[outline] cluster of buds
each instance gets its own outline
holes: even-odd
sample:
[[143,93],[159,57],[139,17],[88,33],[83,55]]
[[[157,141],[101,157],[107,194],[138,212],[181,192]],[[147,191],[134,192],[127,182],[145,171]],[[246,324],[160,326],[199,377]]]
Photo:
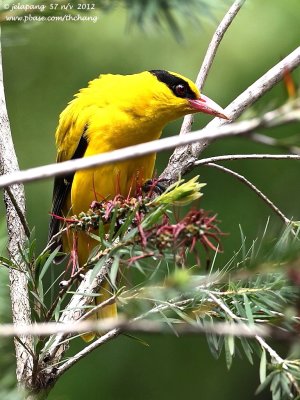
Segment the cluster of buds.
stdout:
[[[124,197],[118,194],[113,200],[94,201],[87,212],[82,212],[78,215],[64,220],[73,232],[79,231],[96,232],[102,224],[103,232],[122,232],[121,236],[125,246],[138,245],[145,251],[145,256],[152,254],[162,255],[171,252],[182,261],[187,253],[194,253],[199,263],[199,246],[208,254],[209,250],[221,251],[220,238],[223,234],[218,227],[216,217],[202,209],[189,211],[185,217],[175,223],[169,217],[167,211],[170,206],[187,204],[202,196],[201,189],[204,185],[197,182],[198,176],[187,182],[181,181],[173,185],[160,196],[153,199],[148,195],[141,192],[135,197]],[[126,244],[126,232],[136,229],[134,236],[130,235],[130,240]],[[126,228],[120,230],[121,226]]]
[[[151,211],[154,207],[154,204],[149,204],[149,198],[141,196],[139,197],[128,197],[126,198],[118,194],[114,199],[110,200],[97,201],[93,201],[88,212],[82,212],[77,216],[73,216],[65,220],[69,227],[70,228],[76,231],[86,231],[97,230],[100,224],[109,225],[113,221],[115,224],[115,231],[127,220],[128,216],[138,212],[141,215],[145,215]],[[131,225],[136,226],[137,222],[137,218],[133,218]]]
[[155,249],[162,253],[168,250],[179,256],[181,259],[185,257],[186,253],[194,253],[198,258],[198,254],[196,245],[200,244],[207,254],[210,249],[214,251],[221,251],[221,247],[220,238],[223,234],[220,230],[217,225],[216,215],[211,216],[209,213],[202,209],[189,211],[187,215],[176,223],[171,223],[170,219],[165,216],[160,224],[154,226],[147,230],[143,231],[143,242],[146,242],[148,247]]

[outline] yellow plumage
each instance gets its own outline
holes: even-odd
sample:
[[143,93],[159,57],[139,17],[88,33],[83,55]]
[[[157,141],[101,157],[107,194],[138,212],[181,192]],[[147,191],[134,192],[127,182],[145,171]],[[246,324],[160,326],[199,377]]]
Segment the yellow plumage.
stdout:
[[[68,160],[74,158],[85,157],[160,138],[163,127],[169,122],[189,113],[200,111],[222,116],[221,109],[209,108],[204,109],[204,104],[210,99],[202,100],[198,90],[192,81],[178,74],[158,70],[129,75],[102,75],[98,78],[90,82],[88,87],[80,91],[61,114],[56,132],[57,162]],[[142,182],[152,177],[155,161],[155,154],[146,156],[82,171],[78,171],[74,175],[63,178],[56,178],[54,189],[53,214],[58,215],[77,214],[88,209],[93,200],[100,200],[104,198],[113,198],[117,193],[127,197],[130,190],[135,194],[135,186],[137,177]],[[82,233],[78,235],[77,251],[79,264],[83,265],[95,244],[88,236]],[[116,309],[115,304],[102,309],[98,316],[102,318],[116,315]],[[53,217],[50,226],[50,238],[59,230],[59,222]],[[111,296],[109,285],[105,285],[101,291],[100,302]],[[66,242],[63,250],[68,251]]]

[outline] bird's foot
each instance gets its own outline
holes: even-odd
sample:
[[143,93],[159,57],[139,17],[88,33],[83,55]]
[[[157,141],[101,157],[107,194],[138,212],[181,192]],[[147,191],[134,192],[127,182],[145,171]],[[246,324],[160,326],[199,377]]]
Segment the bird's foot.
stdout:
[[162,194],[162,193],[166,191],[170,184],[170,180],[162,178],[164,179],[150,179],[145,182],[142,187],[142,191],[145,193],[150,197],[155,197]]

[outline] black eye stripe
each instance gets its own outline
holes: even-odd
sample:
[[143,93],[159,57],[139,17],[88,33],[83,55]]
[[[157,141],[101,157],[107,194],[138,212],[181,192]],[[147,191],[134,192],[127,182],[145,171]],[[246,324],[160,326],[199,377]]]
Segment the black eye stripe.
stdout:
[[[192,91],[189,85],[185,80],[174,75],[164,70],[150,70],[149,72],[155,76],[160,81],[166,84],[173,93],[178,97],[182,97],[191,99],[195,99],[197,98],[196,94]],[[176,90],[176,86],[181,85],[185,87],[186,93],[184,96],[178,94]]]

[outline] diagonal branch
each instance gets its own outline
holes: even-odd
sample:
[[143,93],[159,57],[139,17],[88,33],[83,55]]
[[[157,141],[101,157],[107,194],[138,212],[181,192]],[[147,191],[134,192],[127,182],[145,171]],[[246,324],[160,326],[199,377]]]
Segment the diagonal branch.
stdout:
[[218,169],[226,173],[235,177],[252,189],[276,214],[281,218],[286,225],[291,225],[292,221],[286,217],[274,203],[252,183],[242,175],[232,170],[217,164],[213,163],[207,163],[203,165],[205,165],[209,167],[213,167]]
[[[60,323],[67,324],[81,319],[86,310],[84,307],[92,302],[94,298],[88,295],[90,293],[97,293],[97,292],[103,283],[110,268],[112,261],[110,258],[100,270],[94,279],[91,279],[94,271],[90,270],[85,274],[85,277],[77,289],[78,294],[73,295],[69,303],[62,314],[59,320]],[[59,362],[61,358],[70,345],[67,339],[71,336],[63,332],[62,333],[52,336],[46,344],[43,351],[43,361],[47,363],[55,363]]]
[[[253,104],[263,95],[280,81],[283,77],[286,70],[291,71],[300,65],[300,46],[281,61],[274,66],[236,98],[225,110],[225,114],[230,116],[231,120],[235,120],[242,114],[244,110],[248,108]],[[165,179],[171,182],[175,182],[178,178],[178,176],[182,176],[190,170],[192,169],[195,162],[207,146],[210,143],[217,137],[209,139],[205,137],[190,148],[187,146],[176,149],[171,157],[167,166],[159,178]],[[205,127],[207,128],[216,130],[229,122],[216,118]]]
[[[209,45],[196,80],[196,85],[201,92],[209,72],[214,60],[216,53],[221,42],[226,32],[229,27],[246,0],[235,0],[234,2],[223,18],[216,30]],[[194,115],[188,115],[184,117],[184,119],[181,128],[180,135],[186,134],[190,132],[193,123]]]
[[300,146],[296,145],[285,143],[275,138],[259,133],[253,132],[246,136],[247,137],[253,141],[261,144],[279,148],[283,150],[287,151],[292,154],[299,155],[300,155]]

